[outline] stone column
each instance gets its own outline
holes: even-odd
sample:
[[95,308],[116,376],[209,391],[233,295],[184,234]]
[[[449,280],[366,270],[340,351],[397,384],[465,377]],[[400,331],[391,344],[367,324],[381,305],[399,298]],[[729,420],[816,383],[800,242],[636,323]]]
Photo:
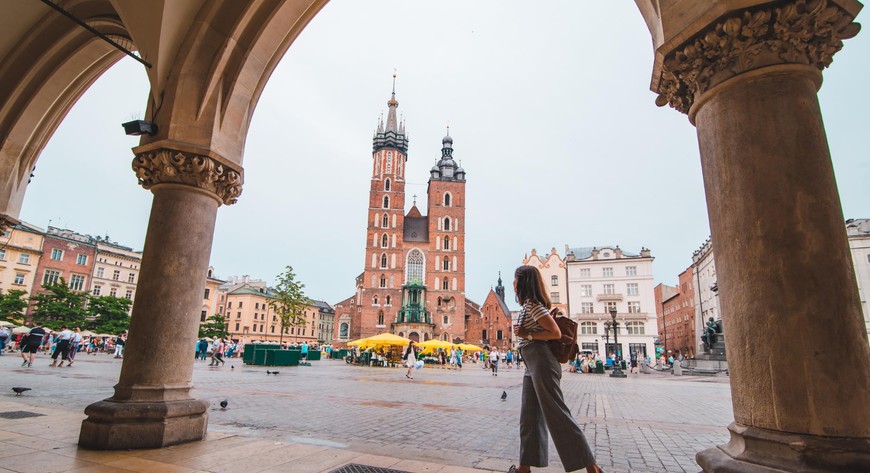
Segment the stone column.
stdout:
[[79,440],[80,447],[96,449],[122,449],[155,448],[201,439],[206,435],[208,402],[191,397],[194,346],[197,336],[201,305],[210,254],[217,209],[221,203],[232,204],[241,192],[242,171],[217,158],[190,150],[168,149],[159,143],[137,148],[133,166],[141,185],[153,192],[154,198],[143,254],[142,264],[120,379],[111,398],[92,404],[86,408]]
[[696,457],[705,472],[870,472],[870,350],[862,318],[843,217],[816,92],[822,81],[821,72],[847,39],[857,34],[860,26],[851,22],[862,5],[854,1],[794,0],[762,3],[725,12],[690,35],[683,32],[672,35],[680,41],[669,45],[665,26],[653,90],[660,93],[659,102],[686,113],[697,129],[725,331],[735,419],[729,427],[730,443],[700,452]]

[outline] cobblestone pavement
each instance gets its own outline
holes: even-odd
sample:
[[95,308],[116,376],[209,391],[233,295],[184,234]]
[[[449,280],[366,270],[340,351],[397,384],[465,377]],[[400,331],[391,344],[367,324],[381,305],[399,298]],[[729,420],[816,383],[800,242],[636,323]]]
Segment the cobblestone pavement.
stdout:
[[[357,368],[336,360],[315,361],[311,367],[280,367],[278,376],[265,374],[268,368],[246,366],[235,358],[221,368],[210,368],[206,362],[196,362],[194,372],[195,396],[211,401],[215,407],[221,399],[229,399],[229,410],[213,409],[210,413],[209,431],[280,441],[303,443],[434,463],[503,471],[517,461],[521,370],[502,369],[497,378],[473,363],[458,371],[427,368],[417,372],[414,380],[405,379],[403,368]],[[727,442],[726,426],[733,419],[728,378],[676,377],[660,374],[632,375],[627,379],[613,379],[606,375],[572,374],[564,372],[562,384],[568,406],[583,429],[600,464],[609,472],[698,472],[695,452]],[[81,356],[72,368],[49,368],[47,356],[42,355],[33,368],[20,368],[20,356],[0,356],[0,396],[5,400],[36,406],[71,409],[80,412],[92,402],[111,396],[121,364],[107,355]],[[549,468],[537,470],[547,472],[563,471],[551,444]],[[8,387],[22,385],[34,390],[16,398]],[[499,399],[503,391],[507,392],[507,401]]]

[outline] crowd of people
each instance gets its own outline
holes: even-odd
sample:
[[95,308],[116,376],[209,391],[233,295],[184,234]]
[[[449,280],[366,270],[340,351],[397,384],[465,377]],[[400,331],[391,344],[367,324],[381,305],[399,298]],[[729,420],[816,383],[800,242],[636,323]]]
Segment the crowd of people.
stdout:
[[32,367],[37,353],[50,353],[51,367],[71,367],[74,363],[78,353],[83,352],[87,354],[108,353],[114,353],[115,358],[122,358],[124,347],[126,343],[126,332],[113,336],[83,334],[81,327],[70,327],[63,325],[59,331],[46,330],[40,322],[35,322],[34,327],[25,333],[12,333],[5,327],[0,328],[0,355],[13,352],[19,349],[22,359],[22,367]]

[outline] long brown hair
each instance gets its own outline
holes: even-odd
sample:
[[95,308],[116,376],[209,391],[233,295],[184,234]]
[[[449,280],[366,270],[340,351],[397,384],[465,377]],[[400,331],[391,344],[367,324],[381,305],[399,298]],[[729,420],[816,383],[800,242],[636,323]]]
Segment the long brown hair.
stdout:
[[539,302],[549,310],[552,305],[551,301],[548,295],[541,275],[538,269],[533,266],[524,265],[517,268],[515,272],[515,277],[517,281],[516,292],[516,299],[521,305],[528,301],[535,301]]

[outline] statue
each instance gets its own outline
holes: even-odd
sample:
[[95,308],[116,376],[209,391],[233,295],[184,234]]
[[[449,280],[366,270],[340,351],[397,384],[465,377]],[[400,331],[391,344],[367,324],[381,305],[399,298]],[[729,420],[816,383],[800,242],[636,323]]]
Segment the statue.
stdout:
[[713,317],[710,317],[707,322],[704,334],[701,338],[704,344],[705,351],[710,351],[712,347],[717,341],[718,324],[715,322]]

